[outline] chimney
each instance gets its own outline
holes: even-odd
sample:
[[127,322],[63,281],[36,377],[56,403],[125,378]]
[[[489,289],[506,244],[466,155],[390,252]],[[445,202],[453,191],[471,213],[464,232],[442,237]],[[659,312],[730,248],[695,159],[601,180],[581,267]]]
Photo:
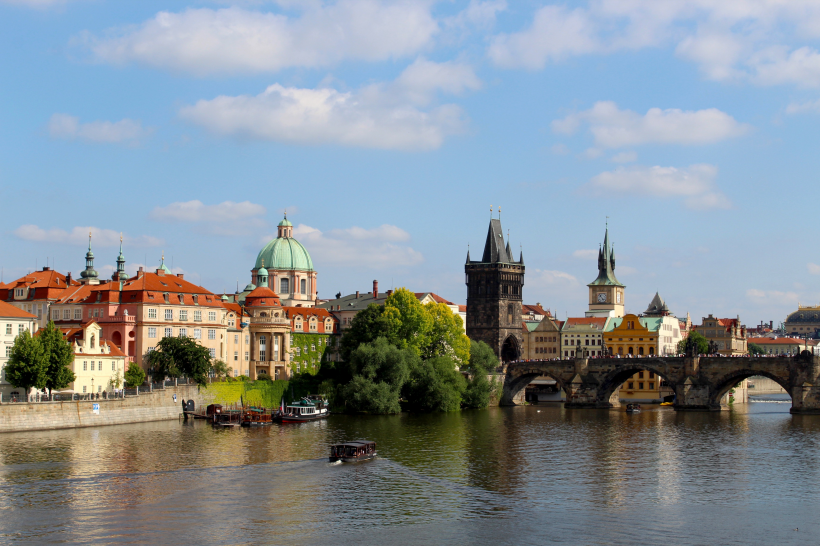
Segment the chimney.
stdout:
[[360,295],[360,292],[358,291],[356,291],[356,299],[358,299]]
[[66,285],[69,286],[71,285],[72,279],[71,272],[68,272],[66,275]]
[[177,274],[178,278],[183,279],[184,279],[184,275],[183,273],[179,273]]
[[392,296],[393,291],[391,288],[390,290],[388,290],[386,294],[387,294],[388,298],[391,294]]
[[163,269],[158,269],[160,268],[156,269],[156,274],[159,276],[164,276],[165,274]]
[[45,265],[42,269],[42,271],[50,271],[51,269],[50,267],[46,266]]
[[377,299],[378,297],[378,282],[379,281],[375,280],[373,282],[373,293],[374,299]]

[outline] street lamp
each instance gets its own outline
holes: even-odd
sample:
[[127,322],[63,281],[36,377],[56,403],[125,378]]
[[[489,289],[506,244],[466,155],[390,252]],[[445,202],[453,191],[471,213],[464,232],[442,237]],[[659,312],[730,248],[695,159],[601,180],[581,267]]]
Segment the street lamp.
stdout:
[[91,383],[91,399],[93,399],[94,393],[94,379],[92,376]]

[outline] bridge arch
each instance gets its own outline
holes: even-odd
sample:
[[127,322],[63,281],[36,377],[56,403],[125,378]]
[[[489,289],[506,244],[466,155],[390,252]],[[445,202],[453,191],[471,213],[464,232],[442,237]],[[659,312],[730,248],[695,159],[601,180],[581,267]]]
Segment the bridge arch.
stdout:
[[719,378],[714,381],[710,401],[714,406],[719,406],[722,398],[735,386],[743,380],[753,376],[760,376],[768,378],[774,381],[784,389],[792,399],[792,390],[788,377],[783,377],[773,373],[761,370],[739,369],[731,372]]
[[568,394],[567,386],[559,375],[534,364],[529,370],[522,370],[514,375],[508,375],[505,379],[501,404],[504,405],[513,405],[523,400],[523,392],[532,381],[539,377],[548,377],[555,380],[560,389],[566,394]]
[[620,403],[618,389],[622,385],[638,372],[645,371],[653,372],[666,382],[671,390],[675,394],[677,382],[675,377],[669,371],[662,361],[652,358],[621,359],[623,365],[607,374],[602,378],[598,391],[598,403],[618,407]]

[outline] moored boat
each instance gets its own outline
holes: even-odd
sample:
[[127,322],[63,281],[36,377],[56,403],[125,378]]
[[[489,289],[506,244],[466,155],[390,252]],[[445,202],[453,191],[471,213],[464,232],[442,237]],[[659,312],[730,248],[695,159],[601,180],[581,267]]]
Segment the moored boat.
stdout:
[[641,412],[641,408],[640,404],[633,404],[631,403],[626,405],[626,412],[629,413],[639,413]]
[[272,424],[274,420],[274,415],[272,411],[267,408],[251,407],[243,408],[241,422],[242,426],[268,426]]
[[327,417],[327,412],[322,413],[314,404],[303,399],[290,405],[286,406],[281,418],[281,423],[290,423],[305,422],[317,420]]
[[373,459],[377,456],[376,449],[376,443],[371,441],[361,440],[331,445],[329,461],[334,462],[338,461],[345,462],[355,462]]

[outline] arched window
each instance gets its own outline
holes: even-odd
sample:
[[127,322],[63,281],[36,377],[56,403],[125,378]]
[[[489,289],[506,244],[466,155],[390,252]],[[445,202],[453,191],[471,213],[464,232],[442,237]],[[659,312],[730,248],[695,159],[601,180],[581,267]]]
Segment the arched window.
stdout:
[[654,355],[654,347],[650,347],[649,350],[649,355]]
[[512,324],[513,320],[513,305],[511,304],[509,305],[508,306],[508,313],[507,320],[508,324]]
[[90,338],[90,348],[93,349],[96,347],[95,336],[92,334]]
[[640,355],[644,355],[644,349],[643,347],[639,347],[638,350],[638,354]]
[[634,354],[634,350],[633,347],[629,347],[628,349],[628,353],[629,355],[633,355]]

